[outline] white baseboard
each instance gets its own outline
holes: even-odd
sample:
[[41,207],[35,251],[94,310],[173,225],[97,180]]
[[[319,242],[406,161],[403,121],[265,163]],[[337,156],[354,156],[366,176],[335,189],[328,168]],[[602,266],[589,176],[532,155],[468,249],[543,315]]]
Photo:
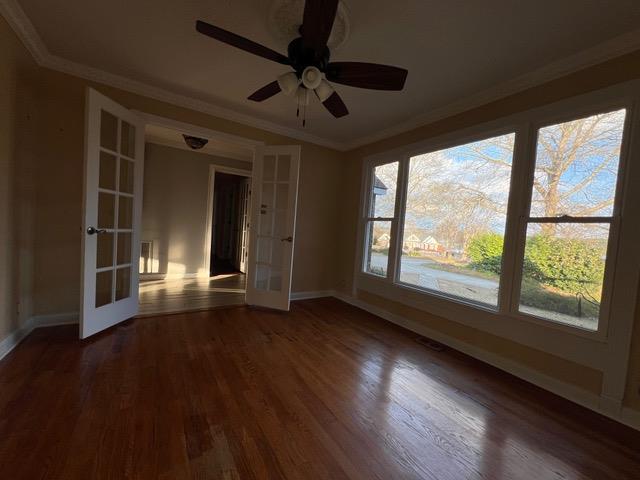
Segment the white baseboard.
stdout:
[[8,335],[5,339],[0,342],[0,361],[7,355],[34,330],[38,328],[71,324],[77,324],[79,317],[77,311],[68,313],[32,316],[21,326]]
[[597,395],[524,366],[518,363],[472,345],[458,340],[422,324],[391,313],[385,310],[367,303],[359,299],[340,293],[334,293],[335,297],[343,301],[416,333],[435,340],[452,348],[509,373],[553,393],[637,430],[640,430],[640,411],[635,410],[625,407],[613,409],[609,402]]
[[34,328],[32,318],[30,318],[21,326],[12,332],[0,342],[0,361],[8,354],[25,338],[29,335]]
[[290,300],[294,301],[301,300],[319,298],[336,296],[336,293],[332,290],[327,290],[323,291],[317,291],[295,292],[290,293]]
[[38,315],[31,318],[31,320],[33,323],[33,329],[37,328],[55,326],[74,324],[79,323],[79,312],[69,312],[65,313],[58,314]]

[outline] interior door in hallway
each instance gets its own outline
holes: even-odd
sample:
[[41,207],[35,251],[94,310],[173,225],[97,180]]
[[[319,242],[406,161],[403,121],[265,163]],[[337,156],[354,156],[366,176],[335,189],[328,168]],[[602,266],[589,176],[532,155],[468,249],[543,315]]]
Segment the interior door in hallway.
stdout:
[[251,182],[249,178],[245,178],[240,185],[240,202],[239,221],[240,225],[238,243],[238,259],[237,261],[239,270],[243,273],[247,272],[248,247],[249,241],[249,232],[251,204]]

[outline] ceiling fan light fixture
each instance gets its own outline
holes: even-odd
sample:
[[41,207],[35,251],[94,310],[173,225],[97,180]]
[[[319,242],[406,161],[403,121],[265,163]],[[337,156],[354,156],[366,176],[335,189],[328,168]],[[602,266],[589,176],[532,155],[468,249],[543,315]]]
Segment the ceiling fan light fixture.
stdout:
[[208,139],[183,134],[183,137],[185,142],[191,149],[196,150],[202,149],[208,142]]
[[304,69],[302,75],[302,83],[307,89],[314,90],[320,85],[323,79],[322,74],[318,68],[313,66],[309,66]]
[[335,91],[331,85],[327,81],[323,79],[315,90],[315,92],[321,102],[323,102],[329,98]]
[[289,72],[281,75],[277,78],[277,82],[282,92],[287,95],[293,95],[296,91],[300,83],[300,80],[295,72]]

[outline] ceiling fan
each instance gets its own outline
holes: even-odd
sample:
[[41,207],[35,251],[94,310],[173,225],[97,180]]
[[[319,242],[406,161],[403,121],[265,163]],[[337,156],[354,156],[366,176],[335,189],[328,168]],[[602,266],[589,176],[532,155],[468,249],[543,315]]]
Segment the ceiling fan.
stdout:
[[292,72],[285,73],[249,96],[250,100],[261,102],[281,92],[290,95],[296,94],[298,101],[298,107],[308,105],[310,92],[314,92],[320,101],[334,117],[339,118],[349,113],[345,104],[329,82],[337,83],[354,87],[378,90],[403,90],[408,71],[398,67],[362,62],[330,62],[330,51],[327,44],[337,12],[338,0],[306,0],[304,9],[303,22],[299,29],[300,36],[289,43],[287,56],[243,37],[202,21],[196,21],[196,30],[205,35],[250,53],[293,68]]

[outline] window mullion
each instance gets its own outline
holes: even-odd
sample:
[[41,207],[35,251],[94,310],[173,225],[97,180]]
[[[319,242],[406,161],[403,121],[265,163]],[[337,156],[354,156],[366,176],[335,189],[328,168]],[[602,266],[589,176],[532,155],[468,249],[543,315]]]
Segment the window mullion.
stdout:
[[501,313],[515,312],[518,308],[526,232],[526,224],[525,217],[528,211],[532,188],[535,163],[536,139],[535,131],[530,123],[518,129],[516,136],[511,177],[510,194],[507,209],[507,215],[500,280],[498,308]]
[[398,267],[402,250],[402,240],[399,236],[402,234],[404,219],[405,198],[406,192],[408,172],[408,157],[399,161],[399,168],[396,189],[396,200],[394,208],[394,213],[395,217],[392,222],[391,229],[391,238],[389,254],[388,269],[388,273],[387,278],[394,282],[398,279]]

